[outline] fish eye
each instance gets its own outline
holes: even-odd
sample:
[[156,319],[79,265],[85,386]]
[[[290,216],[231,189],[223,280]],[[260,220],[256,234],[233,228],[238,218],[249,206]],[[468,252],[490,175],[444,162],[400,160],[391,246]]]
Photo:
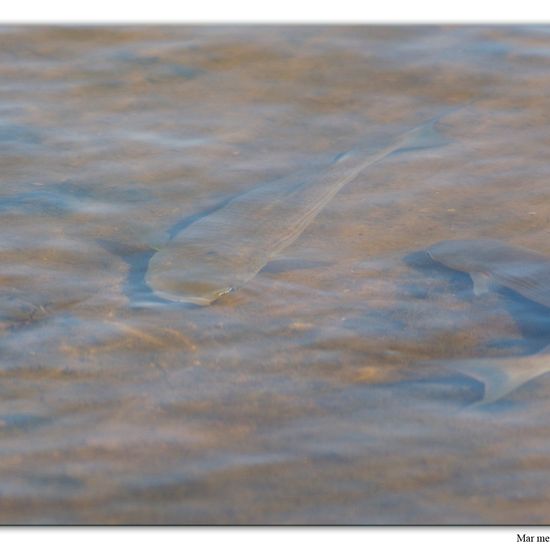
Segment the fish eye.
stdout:
[[216,294],[217,297],[221,297],[221,296],[226,294],[234,290],[233,287],[228,287],[218,291]]

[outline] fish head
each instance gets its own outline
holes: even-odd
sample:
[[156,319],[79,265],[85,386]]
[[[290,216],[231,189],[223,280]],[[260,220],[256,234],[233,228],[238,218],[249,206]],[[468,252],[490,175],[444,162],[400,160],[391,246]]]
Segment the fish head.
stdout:
[[233,287],[204,289],[204,285],[201,289],[197,285],[193,291],[187,290],[182,292],[177,289],[173,292],[160,290],[155,290],[155,293],[161,298],[167,300],[203,306],[207,306],[212,304],[222,296],[232,291]]
[[151,258],[145,279],[147,284],[158,297],[168,300],[204,306],[210,305],[224,295],[230,292],[239,286],[239,279],[231,265],[218,256],[212,255],[205,251],[192,250],[188,247],[181,247],[176,250],[172,250],[168,247],[157,253]]
[[497,262],[502,246],[501,242],[494,240],[485,239],[483,240],[448,240],[437,243],[429,247],[426,252],[431,259],[452,269],[465,272],[482,271],[488,259]]
[[458,240],[445,240],[437,243],[429,247],[426,252],[431,259],[437,262],[447,265],[455,259],[463,256],[468,250],[468,241]]
[[493,239],[472,239],[468,240],[458,240],[442,241],[429,247],[426,252],[431,259],[450,268],[470,273],[477,271],[484,272],[488,264],[495,266],[509,263],[515,259],[509,255],[508,251],[510,247],[500,241]]

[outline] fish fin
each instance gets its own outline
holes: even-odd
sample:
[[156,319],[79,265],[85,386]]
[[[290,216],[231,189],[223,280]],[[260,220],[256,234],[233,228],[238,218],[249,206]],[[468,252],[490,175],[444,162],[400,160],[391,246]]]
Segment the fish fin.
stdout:
[[535,354],[527,356],[495,358],[489,358],[449,361],[444,366],[472,378],[484,384],[484,395],[482,400],[475,403],[476,406],[493,403],[504,397],[520,386],[550,370],[550,355]]
[[478,272],[470,273],[473,284],[473,292],[476,297],[478,297],[488,293],[491,289],[491,278],[488,274]]
[[451,142],[446,138],[445,138],[437,128],[437,118],[406,133],[402,138],[400,146],[396,148],[394,153],[397,154],[416,150],[440,147],[446,145]]

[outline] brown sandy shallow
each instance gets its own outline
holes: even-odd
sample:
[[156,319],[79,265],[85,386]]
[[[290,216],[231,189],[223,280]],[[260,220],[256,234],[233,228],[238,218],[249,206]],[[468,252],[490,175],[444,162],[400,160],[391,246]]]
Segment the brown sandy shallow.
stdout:
[[[0,204],[0,523],[173,523],[177,524],[278,523],[411,524],[548,523],[550,519],[549,378],[536,379],[493,406],[477,411],[463,408],[481,397],[483,386],[444,367],[447,358],[525,354],[548,343],[547,311],[505,292],[474,299],[468,277],[432,265],[421,251],[440,239],[490,237],[550,254],[548,175],[549,115],[548,30],[536,27],[353,27],[39,28],[5,28],[0,32],[3,97]],[[203,309],[156,301],[142,281],[150,257],[167,239],[205,211],[258,183],[291,173],[361,143],[373,146],[431,117],[447,112],[438,125],[446,145],[393,155],[348,184],[274,266],[268,266],[248,286]]]

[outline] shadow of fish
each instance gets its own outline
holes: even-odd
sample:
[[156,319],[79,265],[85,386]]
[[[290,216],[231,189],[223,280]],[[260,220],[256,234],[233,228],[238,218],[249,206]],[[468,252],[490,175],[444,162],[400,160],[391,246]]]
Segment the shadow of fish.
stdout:
[[207,306],[221,296],[246,284],[273,258],[295,241],[342,187],[356,178],[365,168],[398,151],[439,146],[445,143],[435,126],[439,117],[401,135],[386,147],[374,153],[359,149],[340,155],[323,170],[311,174],[278,180],[255,188],[231,200],[222,208],[194,223],[179,234],[151,258],[145,279],[150,288],[161,298]]
[[[427,249],[427,254],[435,261],[449,268],[469,274],[473,282],[474,295],[479,296],[498,286],[510,289],[534,302],[550,308],[550,258],[528,249],[509,245],[499,240],[453,240],[440,242]],[[483,399],[474,404],[477,406],[492,403],[504,397],[520,386],[550,370],[550,345],[533,355],[513,357],[473,359],[449,361],[445,365],[483,383],[485,388]]]

